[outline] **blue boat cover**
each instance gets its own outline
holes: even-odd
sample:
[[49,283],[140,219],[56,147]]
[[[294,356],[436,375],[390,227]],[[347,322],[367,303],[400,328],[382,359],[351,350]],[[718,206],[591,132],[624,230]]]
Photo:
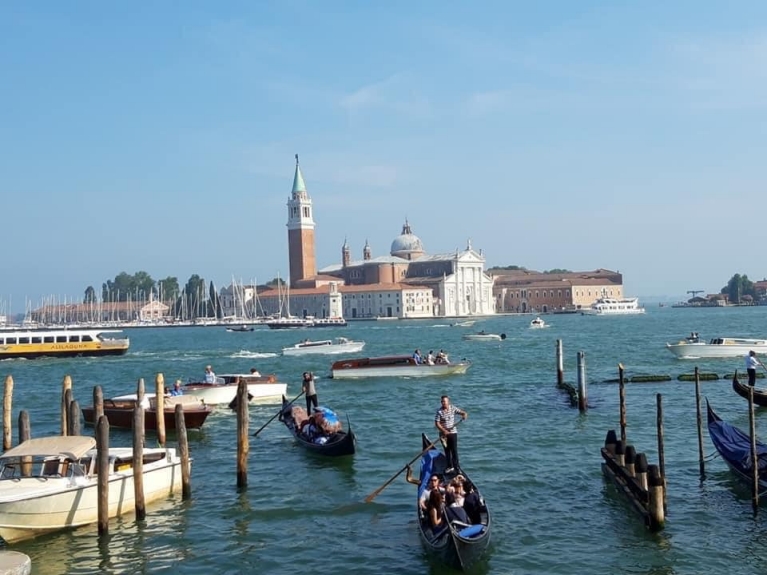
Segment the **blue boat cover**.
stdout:
[[[711,438],[717,450],[729,463],[745,472],[752,470],[750,436],[739,429],[715,416],[716,420],[709,417],[708,428]],[[767,470],[767,446],[757,441],[756,445],[758,464],[760,474]]]
[[331,409],[327,407],[323,406],[319,406],[313,409],[315,410],[313,411],[322,413],[325,419],[329,424],[334,425],[340,423],[338,415]]
[[434,460],[442,453],[435,448],[429,450],[423,454],[421,459],[420,482],[418,490],[418,497],[420,498],[427,487],[429,483],[429,478],[431,477],[434,466]]
[[475,524],[477,525],[472,525],[464,528],[458,532],[458,536],[465,538],[469,538],[479,534],[484,530],[484,526],[480,524]]

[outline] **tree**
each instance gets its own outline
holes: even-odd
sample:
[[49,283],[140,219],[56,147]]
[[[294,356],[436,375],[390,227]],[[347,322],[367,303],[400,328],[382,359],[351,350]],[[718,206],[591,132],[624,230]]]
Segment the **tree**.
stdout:
[[205,305],[207,300],[205,296],[205,283],[203,278],[196,274],[192,274],[187,282],[184,289],[184,293],[186,300],[184,304],[185,308],[188,312],[192,319],[206,316],[206,309]]
[[754,283],[750,281],[746,275],[741,275],[736,273],[722,289],[720,293],[727,295],[730,302],[736,303],[740,303],[746,295],[751,296],[752,300],[755,299],[756,295]]
[[211,305],[213,314],[217,319],[221,319],[223,317],[223,313],[219,295],[215,288],[213,281],[211,281],[209,288],[209,301]]
[[168,277],[157,282],[158,298],[162,301],[176,301],[180,295],[180,289],[177,277],[168,276]]
[[95,290],[92,286],[88,286],[85,291],[83,303],[87,304],[96,303],[97,297],[96,299],[96,294]]
[[566,269],[560,268],[555,268],[550,270],[542,272],[545,274],[555,274],[572,273],[571,271]]
[[522,266],[513,265],[509,265],[507,266],[496,266],[492,267],[487,270],[488,272],[506,270],[510,271],[515,270],[525,271],[528,269]]

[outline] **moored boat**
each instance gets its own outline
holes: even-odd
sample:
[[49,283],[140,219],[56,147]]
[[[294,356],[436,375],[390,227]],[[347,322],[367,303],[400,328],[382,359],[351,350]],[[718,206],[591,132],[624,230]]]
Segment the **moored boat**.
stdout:
[[347,421],[347,431],[343,430],[340,420],[335,412],[325,407],[315,408],[315,412],[310,419],[304,407],[293,405],[283,395],[282,400],[282,408],[279,417],[294,437],[300,446],[314,453],[327,456],[340,456],[353,455],[356,450],[356,437],[350,425]]
[[[417,520],[420,538],[425,549],[438,560],[454,569],[467,570],[479,560],[489,545],[491,534],[491,520],[489,511],[479,491],[462,468],[452,470],[449,474],[445,472],[446,460],[444,454],[434,447],[426,435],[422,435],[423,454],[421,458],[420,481],[416,503]],[[469,522],[458,521],[450,512],[450,507],[442,510],[442,525],[434,529],[431,524],[428,514],[421,508],[420,501],[425,490],[429,488],[429,479],[433,476],[438,476],[443,484],[460,474],[472,488],[465,496],[464,510]],[[466,505],[470,497],[474,505]]]
[[183,386],[184,395],[193,396],[208,405],[229,405],[236,397],[240,380],[247,382],[249,402],[264,402],[272,399],[277,402],[287,391],[287,384],[280,382],[274,374],[265,375],[255,374],[224,374],[216,376],[216,383],[190,382]]
[[[732,385],[733,390],[739,395],[745,399],[749,399],[749,386],[738,381],[737,370],[733,376]],[[754,404],[763,407],[767,407],[767,391],[761,390],[754,388],[753,391],[753,398]]]
[[331,377],[335,379],[348,379],[372,377],[424,377],[463,374],[469,369],[471,362],[465,360],[455,363],[437,363],[431,364],[419,363],[411,356],[394,356],[359,358],[353,358],[336,361],[331,365]]
[[[98,501],[95,438],[83,436],[58,436],[30,439],[7,451],[0,458],[0,536],[8,543],[13,543],[51,532],[95,523],[98,519]],[[181,492],[181,459],[173,448],[144,448],[142,457],[144,498],[146,503],[168,498],[169,494]],[[110,518],[134,512],[133,448],[109,448],[108,498]]]
[[0,359],[21,358],[31,359],[42,357],[62,357],[124,355],[128,350],[130,343],[128,338],[110,338],[103,335],[109,333],[120,333],[122,330],[82,329],[46,329],[44,330],[22,330],[0,331]]
[[[200,429],[213,409],[209,406],[203,403],[195,396],[180,396],[164,397],[164,421],[166,430],[176,430],[175,405],[179,404],[183,405],[184,420],[186,429]],[[111,428],[133,429],[133,414],[137,399],[135,394],[103,399],[103,409]],[[144,424],[145,430],[157,431],[158,414],[154,394],[145,394],[144,399]],[[90,425],[96,425],[94,405],[81,408],[85,424]]]
[[702,341],[697,332],[693,332],[690,336],[673,344],[666,343],[667,349],[679,359],[718,358],[745,357],[752,350],[761,355],[767,355],[767,339],[760,339],[725,337],[712,338],[709,342]]
[[470,341],[501,341],[506,339],[506,333],[496,334],[492,333],[488,333],[483,330],[479,332],[471,334],[464,334],[462,337],[463,340]]
[[314,326],[314,320],[308,318],[290,317],[282,317],[265,322],[270,329],[299,329]]
[[339,337],[334,340],[328,340],[312,341],[307,339],[292,346],[282,349],[282,354],[288,356],[300,355],[323,354],[356,353],[362,350],[366,343],[362,341],[353,341],[343,337]]

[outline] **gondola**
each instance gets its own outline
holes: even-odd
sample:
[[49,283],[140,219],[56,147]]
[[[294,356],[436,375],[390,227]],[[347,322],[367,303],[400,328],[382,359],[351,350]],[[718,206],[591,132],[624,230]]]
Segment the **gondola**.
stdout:
[[352,455],[356,452],[356,436],[351,428],[351,424],[347,421],[347,431],[338,431],[328,436],[325,442],[319,443],[310,440],[302,433],[293,416],[292,405],[283,394],[282,399],[282,409],[280,413],[279,418],[285,425],[294,437],[300,446],[311,452],[322,455],[334,457]]
[[[716,414],[707,401],[708,421],[707,425],[710,437],[717,451],[722,457],[730,468],[737,476],[748,484],[752,483],[751,445],[750,436],[738,428],[724,421]],[[759,474],[760,489],[767,489],[767,446],[757,440],[756,445]]]
[[[741,383],[740,382],[737,377],[737,370],[733,376],[732,387],[737,394],[747,399],[749,396],[749,386]],[[767,407],[767,392],[765,391],[754,388],[753,395],[754,404],[763,407]]]
[[459,570],[467,570],[478,561],[490,543],[491,525],[490,515],[483,498],[475,486],[477,508],[472,514],[474,523],[465,523],[453,520],[449,521],[444,517],[446,525],[435,532],[430,525],[428,514],[422,510],[419,501],[432,475],[438,475],[445,483],[460,474],[470,481],[466,473],[459,467],[449,473],[445,473],[446,463],[445,455],[435,447],[426,435],[422,435],[423,454],[421,460],[420,481],[416,502],[417,520],[421,540],[427,552],[446,565]]

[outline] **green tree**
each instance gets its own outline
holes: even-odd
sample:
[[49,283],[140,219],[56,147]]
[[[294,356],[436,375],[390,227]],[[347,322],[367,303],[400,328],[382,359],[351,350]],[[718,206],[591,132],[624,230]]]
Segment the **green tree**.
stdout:
[[176,301],[180,295],[180,289],[177,277],[168,276],[168,277],[157,282],[158,298],[162,301]]
[[560,268],[555,268],[550,270],[542,272],[545,274],[557,274],[568,273],[572,273],[571,271],[566,269]]
[[223,317],[223,313],[219,295],[215,288],[213,281],[211,281],[209,287],[209,300],[211,308],[211,312],[213,312],[208,315],[214,315],[217,319],[221,319]]
[[185,300],[184,305],[189,315],[189,319],[193,319],[206,316],[206,305],[207,299],[205,296],[205,280],[196,274],[192,274],[186,284],[184,290],[184,294]]
[[95,303],[97,298],[96,299],[96,294],[95,290],[92,286],[88,286],[85,291],[84,296],[83,303],[88,304]]
[[492,267],[487,270],[488,272],[497,271],[508,270],[506,271],[519,270],[524,271],[528,269],[523,266],[511,265],[507,265],[509,266],[496,266]]
[[741,303],[744,299],[745,296],[750,296],[747,301],[753,301],[756,296],[754,283],[750,281],[746,275],[741,275],[736,273],[728,282],[727,285],[722,288],[720,293],[727,295],[730,302],[737,303]]

